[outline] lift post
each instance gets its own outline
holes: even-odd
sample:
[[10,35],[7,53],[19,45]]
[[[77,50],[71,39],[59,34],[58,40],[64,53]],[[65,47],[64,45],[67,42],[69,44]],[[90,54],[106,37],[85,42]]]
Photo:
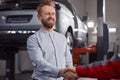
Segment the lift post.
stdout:
[[105,19],[103,13],[104,15],[103,10],[103,3],[106,1],[102,0],[97,0],[97,17],[98,21],[97,32],[97,47],[98,45],[97,54],[97,60],[103,60],[104,58],[104,54],[105,56],[108,52],[109,40],[109,33],[107,24],[105,24],[103,18]]
[[5,60],[6,62],[6,71],[5,80],[15,80],[15,55],[18,51],[18,48],[17,47],[0,47],[1,48],[2,48],[2,52],[0,54],[0,58],[1,60]]

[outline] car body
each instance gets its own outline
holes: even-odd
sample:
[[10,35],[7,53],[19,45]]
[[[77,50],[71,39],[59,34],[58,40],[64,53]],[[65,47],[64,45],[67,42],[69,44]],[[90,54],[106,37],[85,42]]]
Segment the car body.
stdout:
[[[39,30],[41,23],[37,18],[37,13],[36,8],[38,6],[36,5],[40,3],[39,0],[29,0],[31,1],[23,0],[18,0],[22,2],[18,2],[15,0],[11,0],[5,1],[5,0],[1,3],[0,8],[0,39],[0,43],[12,43],[13,41],[16,42],[26,42],[27,37],[34,33],[35,31]],[[65,35],[67,39],[68,45],[69,45],[71,50],[75,47],[84,47],[87,42],[87,28],[85,24],[80,19],[76,14],[74,9],[70,3],[70,2],[66,0],[67,2],[63,3],[65,2],[58,0],[56,0],[56,16],[57,20],[54,28],[56,31],[61,33]],[[6,36],[8,37],[5,37]]]

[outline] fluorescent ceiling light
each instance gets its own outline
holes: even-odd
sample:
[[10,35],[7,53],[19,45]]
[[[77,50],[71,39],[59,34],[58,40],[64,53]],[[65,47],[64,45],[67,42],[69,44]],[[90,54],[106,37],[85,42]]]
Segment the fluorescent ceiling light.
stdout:
[[[116,30],[118,29],[114,28],[109,28],[109,33],[116,33]],[[97,32],[97,30],[96,29],[91,33],[96,34]]]
[[109,28],[109,32],[111,33],[115,33],[116,32],[116,28]]
[[91,21],[87,23],[88,28],[93,28],[94,26],[94,22]]

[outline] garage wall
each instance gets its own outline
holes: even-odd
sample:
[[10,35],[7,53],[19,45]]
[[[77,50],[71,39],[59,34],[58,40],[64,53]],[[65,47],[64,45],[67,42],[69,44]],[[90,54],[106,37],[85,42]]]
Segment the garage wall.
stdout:
[[[120,0],[105,0],[106,2],[106,13],[105,11],[106,16],[105,14],[106,18],[105,16],[106,20],[105,22],[108,24],[109,24],[109,26],[117,27],[120,26],[120,17],[119,19],[120,13],[120,4],[119,6]],[[86,0],[86,8],[87,10],[86,9],[88,16],[89,17],[94,20],[96,21],[97,19],[97,0]]]
[[120,16],[119,18],[120,14],[120,0],[106,0],[106,22],[111,26],[115,27],[120,26]]
[[[116,27],[117,28],[117,31],[116,34],[114,34],[110,39],[111,41],[113,41],[115,45],[119,47],[119,50],[116,51],[120,52],[120,37],[119,34],[120,34],[120,4],[119,3],[120,3],[120,0],[106,0],[106,22],[110,27]],[[116,36],[116,39],[114,37]],[[114,39],[113,38],[114,38]],[[114,41],[113,40],[114,40]]]
[[81,17],[82,17],[86,15],[86,0],[71,0],[72,5],[75,7],[76,11],[80,18]]
[[97,21],[97,0],[86,0],[86,6],[87,16],[88,16],[90,20],[95,21]]

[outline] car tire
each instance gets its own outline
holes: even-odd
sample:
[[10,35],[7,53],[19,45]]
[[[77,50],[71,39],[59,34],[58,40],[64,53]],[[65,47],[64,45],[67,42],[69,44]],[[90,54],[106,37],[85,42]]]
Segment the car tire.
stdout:
[[73,36],[71,32],[67,31],[66,34],[67,43],[69,47],[71,52],[72,52],[74,44],[74,41]]

